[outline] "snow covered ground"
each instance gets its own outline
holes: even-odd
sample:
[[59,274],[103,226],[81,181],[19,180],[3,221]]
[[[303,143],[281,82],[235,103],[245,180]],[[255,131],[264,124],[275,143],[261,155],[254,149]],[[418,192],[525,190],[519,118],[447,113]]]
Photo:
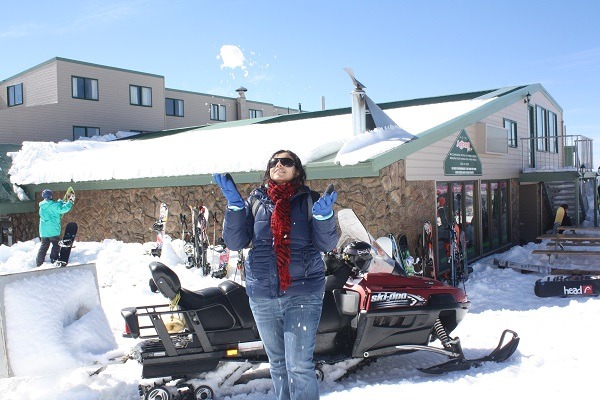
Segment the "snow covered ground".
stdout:
[[[473,265],[474,272],[465,287],[473,307],[453,334],[460,337],[467,358],[481,356],[495,347],[502,331],[507,328],[516,331],[521,338],[521,343],[515,354],[503,364],[487,363],[479,368],[442,375],[427,375],[416,369],[445,361],[441,356],[421,352],[383,358],[339,383],[327,378],[320,385],[322,399],[333,400],[362,399],[376,396],[386,398],[434,398],[439,394],[445,398],[466,400],[524,398],[526,393],[535,393],[536,397],[569,398],[587,397],[596,390],[589,384],[595,381],[597,361],[600,357],[600,350],[595,341],[600,325],[600,301],[596,298],[537,298],[532,290],[539,275],[518,273],[510,269],[494,269],[490,257]],[[150,291],[148,264],[156,258],[143,254],[153,243],[130,244],[108,239],[102,242],[77,242],[71,256],[72,264],[96,263],[100,298],[105,317],[114,337],[115,349],[95,357],[101,361],[121,353],[126,353],[137,341],[121,337],[124,325],[120,313],[121,307],[161,303],[165,298]],[[0,398],[5,400],[50,399],[90,400],[94,399],[129,400],[137,399],[142,366],[131,360],[124,364],[112,365],[98,375],[88,376],[94,369],[90,356],[81,357],[81,367],[75,367],[58,351],[50,363],[52,370],[0,379]],[[215,285],[220,280],[202,276],[199,270],[189,270],[185,268],[181,241],[177,239],[165,245],[162,261],[174,269],[185,288],[194,289]],[[39,241],[35,240],[0,247],[0,274],[33,270]],[[244,400],[274,399],[269,379],[261,378],[242,385],[218,389],[216,394],[219,399]],[[515,247],[500,257],[543,265],[547,260],[547,256],[531,256],[530,250],[544,245],[529,244],[524,247]],[[25,321],[43,321],[58,311],[41,308],[28,310],[35,318],[24,318]],[[92,349],[96,342],[106,346],[107,340],[92,332],[88,332],[78,339]],[[56,346],[52,332],[37,331],[38,348]],[[553,262],[562,266],[594,265],[594,259],[579,260],[566,258]],[[233,252],[230,262],[229,278],[234,279],[236,258]],[[50,287],[30,288],[31,292],[48,291]],[[36,329],[35,325],[12,329]],[[207,379],[216,379],[213,373]]]

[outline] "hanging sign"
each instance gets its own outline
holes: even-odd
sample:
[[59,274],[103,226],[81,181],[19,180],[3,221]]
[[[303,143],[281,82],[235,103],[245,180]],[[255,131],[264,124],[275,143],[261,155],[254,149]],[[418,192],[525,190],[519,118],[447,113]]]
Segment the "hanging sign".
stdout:
[[464,128],[458,135],[456,140],[451,148],[444,161],[444,175],[449,176],[482,176],[482,165],[473,145]]

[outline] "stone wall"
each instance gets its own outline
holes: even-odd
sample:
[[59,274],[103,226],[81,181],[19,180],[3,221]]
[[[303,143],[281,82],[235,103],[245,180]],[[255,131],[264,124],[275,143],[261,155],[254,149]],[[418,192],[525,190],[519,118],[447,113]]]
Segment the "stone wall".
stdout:
[[[169,207],[169,218],[166,228],[167,233],[175,238],[181,236],[180,213],[184,213],[190,222],[191,216],[188,206],[201,202],[212,212],[217,212],[216,236],[220,238],[222,218],[226,204],[217,185],[190,187],[171,187],[136,189],[79,191],[73,209],[63,217],[63,224],[69,221],[75,221],[79,224],[78,241],[101,241],[107,238],[140,243],[155,241],[155,234],[149,229],[157,218],[160,202],[166,202]],[[314,180],[307,182],[314,191],[323,192],[330,182],[334,184],[338,193],[337,208],[352,208],[371,234],[376,238],[390,233],[407,235],[411,250],[415,245],[424,219],[435,220],[434,181],[405,182],[404,160],[400,160],[382,170],[380,177],[324,180]],[[16,240],[29,240],[38,236],[38,213],[13,215],[12,219]],[[237,185],[240,191],[245,198],[258,183]],[[209,225],[211,239],[213,226],[212,218]],[[57,197],[63,194],[56,192]]]
[[[166,228],[167,233],[175,239],[181,236],[180,212],[185,214],[190,222],[191,216],[188,206],[202,202],[212,213],[217,212],[216,236],[220,238],[223,213],[226,203],[217,185],[191,187],[172,187],[137,189],[85,191],[78,191],[76,202],[71,212],[63,216],[63,224],[69,221],[75,221],[79,224],[78,241],[101,241],[107,238],[130,242],[146,243],[154,241],[157,236],[149,229],[157,218],[160,202],[166,202],[169,207],[169,218]],[[314,191],[323,192],[329,183],[334,183],[338,196],[336,208],[352,208],[369,232],[376,238],[391,233],[397,236],[405,233],[409,242],[409,250],[413,253],[424,221],[429,220],[435,224],[435,181],[406,182],[404,160],[400,161],[382,169],[379,177],[324,180],[314,180],[307,182]],[[34,213],[12,215],[15,239],[25,241],[38,236],[39,217]],[[514,178],[510,183],[511,232],[514,243],[518,243],[519,233],[518,222],[518,181]],[[237,185],[244,198],[256,187],[257,183]],[[209,223],[209,238],[213,237],[213,219]]]

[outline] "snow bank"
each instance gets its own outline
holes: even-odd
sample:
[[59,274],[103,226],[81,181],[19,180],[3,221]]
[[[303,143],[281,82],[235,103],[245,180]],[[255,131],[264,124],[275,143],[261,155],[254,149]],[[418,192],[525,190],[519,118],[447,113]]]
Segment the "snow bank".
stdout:
[[97,355],[103,354],[115,348],[116,342],[100,303],[98,291],[94,274],[90,269],[68,267],[49,274],[28,273],[26,278],[14,281],[6,285],[4,291],[4,310],[8,356],[13,375],[35,375],[53,373],[58,370],[78,367],[91,364]]

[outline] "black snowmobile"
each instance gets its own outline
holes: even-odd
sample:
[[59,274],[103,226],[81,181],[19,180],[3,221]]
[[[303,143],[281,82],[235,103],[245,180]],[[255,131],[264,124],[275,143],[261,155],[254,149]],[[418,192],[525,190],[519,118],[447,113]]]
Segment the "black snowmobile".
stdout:
[[[407,276],[400,264],[388,256],[366,231],[352,210],[344,209],[337,214],[342,233],[337,250],[324,255],[327,272],[323,310],[316,339],[315,356],[316,375],[323,379],[322,365],[353,359],[359,364],[380,357],[422,350],[445,355],[450,359],[445,363],[420,370],[431,374],[467,369],[487,361],[504,361],[513,354],[519,343],[518,334],[505,329],[496,349],[487,356],[473,360],[465,359],[459,339],[449,336],[467,313],[470,305],[464,290],[428,278]],[[217,369],[227,360],[249,365],[268,361],[254,321],[244,286],[230,280],[195,292],[183,288],[176,274],[164,264],[155,261],[149,265],[152,277],[159,291],[170,300],[170,304],[126,308],[121,311],[126,323],[125,336],[144,339],[133,348],[131,356],[142,364],[142,378],[166,378],[151,385],[140,385],[140,395],[144,400],[213,399],[215,387],[196,383],[199,374]],[[225,379],[232,385],[241,375],[228,374]],[[431,345],[437,338],[442,346]]]

